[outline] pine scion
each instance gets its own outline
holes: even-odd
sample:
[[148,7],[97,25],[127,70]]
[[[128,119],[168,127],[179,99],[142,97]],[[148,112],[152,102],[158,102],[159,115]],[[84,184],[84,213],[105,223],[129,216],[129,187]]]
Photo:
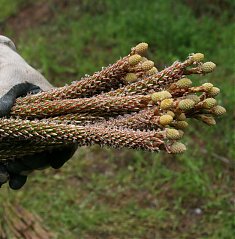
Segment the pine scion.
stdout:
[[148,43],[141,43],[131,49],[130,54],[122,58],[115,63],[95,73],[69,85],[34,95],[30,95],[17,99],[10,113],[10,118],[0,118],[0,160],[4,161],[21,157],[43,151],[50,148],[59,147],[63,144],[72,144],[76,142],[79,146],[97,144],[104,146],[148,150],[157,152],[162,150],[171,153],[183,153],[186,149],[185,145],[177,141],[184,136],[184,131],[190,124],[188,119],[193,118],[209,125],[214,125],[216,117],[223,115],[226,111],[223,107],[218,105],[214,97],[220,93],[220,89],[207,82],[198,86],[192,86],[192,80],[187,77],[193,74],[203,74],[211,73],[217,66],[212,62],[203,63],[204,57],[202,53],[191,54],[184,62],[176,61],[170,66],[158,72],[153,62],[145,57],[148,47]]

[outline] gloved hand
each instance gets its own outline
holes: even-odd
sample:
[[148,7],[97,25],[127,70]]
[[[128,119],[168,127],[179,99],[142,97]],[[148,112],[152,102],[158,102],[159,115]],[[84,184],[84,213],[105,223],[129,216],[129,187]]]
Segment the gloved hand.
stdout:
[[[16,52],[16,48],[13,42],[7,37],[0,35],[0,117],[8,115],[17,97],[24,96],[28,93],[37,93],[41,91],[46,91],[52,88],[52,85],[37,71],[25,62],[25,60]],[[19,189],[24,185],[27,179],[27,175],[32,171],[36,169],[41,169],[50,166],[54,168],[59,168],[73,155],[77,148],[76,144],[65,145],[59,148],[51,149],[31,156],[27,156],[23,158],[17,158],[13,161],[5,162],[0,160],[0,186],[8,181],[9,181],[9,186],[13,189]]]

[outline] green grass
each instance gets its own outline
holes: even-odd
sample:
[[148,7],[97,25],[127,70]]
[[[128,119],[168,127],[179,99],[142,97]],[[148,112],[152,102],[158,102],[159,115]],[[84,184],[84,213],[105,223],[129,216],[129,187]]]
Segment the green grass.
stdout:
[[19,10],[19,7],[22,3],[22,1],[8,0],[0,0],[1,11],[0,16],[0,22],[2,22],[8,18],[8,17],[17,13],[17,10]]
[[[227,1],[228,7],[203,1],[205,5],[205,10],[195,3],[194,8],[182,1],[140,1],[110,1],[100,0],[94,5],[92,1],[84,0],[77,4],[73,1],[66,7],[61,9],[53,8],[53,0],[49,3],[55,16],[48,22],[20,32],[17,44],[20,52],[32,65],[41,70],[54,85],[61,85],[79,79],[85,74],[90,74],[111,63],[128,53],[131,47],[142,40],[150,44],[149,58],[153,59],[160,69],[178,59],[184,59],[191,52],[203,52],[208,60],[215,61],[219,68],[208,79],[222,90],[218,100],[228,111],[225,117],[218,120],[217,126],[210,128],[196,122],[190,127],[184,140],[188,147],[188,151],[184,155],[175,157],[162,154],[155,154],[122,150],[101,149],[97,147],[80,149],[77,155],[59,171],[49,170],[35,173],[24,188],[18,192],[10,192],[10,198],[15,198],[30,210],[39,214],[50,228],[58,233],[58,238],[175,238],[232,239],[235,226],[234,217],[234,134],[232,126],[234,111],[234,74],[235,57],[234,52],[235,34],[235,26],[232,12],[233,2]],[[8,10],[3,10],[4,18],[17,12],[20,3],[12,0]],[[7,25],[4,30],[15,39],[14,27]],[[201,214],[196,214],[197,208],[201,208]],[[224,7],[223,12],[217,13],[221,7]],[[198,76],[194,79],[201,81],[202,77]]]

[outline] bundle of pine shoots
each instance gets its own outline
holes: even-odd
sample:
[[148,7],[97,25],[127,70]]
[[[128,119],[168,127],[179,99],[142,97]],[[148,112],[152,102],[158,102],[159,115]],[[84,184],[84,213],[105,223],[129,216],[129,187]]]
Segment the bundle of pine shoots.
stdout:
[[188,119],[193,118],[209,125],[216,125],[215,117],[220,116],[227,111],[221,106],[217,105],[215,98],[220,92],[219,88],[215,87],[209,82],[198,86],[193,86],[189,76],[195,74],[204,75],[211,72],[215,69],[215,65],[212,61],[203,63],[204,57],[203,53],[190,54],[186,60],[182,62],[176,61],[170,66],[160,71],[154,66],[154,62],[147,59],[146,54],[148,47],[148,43],[141,43],[131,49],[130,54],[120,59],[115,63],[108,66],[93,74],[63,87],[17,99],[9,117],[0,119],[0,160],[5,161],[40,152],[46,149],[58,147],[65,144],[76,143],[80,146],[96,144],[119,148],[125,147],[135,149],[139,149],[157,152],[162,151],[175,154],[184,152],[187,148],[180,141],[184,134],[184,130],[189,126]]

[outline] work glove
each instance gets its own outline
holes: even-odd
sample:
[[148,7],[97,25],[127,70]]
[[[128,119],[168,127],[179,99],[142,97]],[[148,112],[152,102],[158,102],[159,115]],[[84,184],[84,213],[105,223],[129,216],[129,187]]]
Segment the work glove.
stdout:
[[[0,117],[7,116],[11,110],[17,97],[21,97],[26,95],[29,93],[36,93],[49,90],[54,87],[37,71],[33,68],[16,52],[16,48],[13,42],[7,37],[0,35]],[[54,148],[46,150],[40,153],[36,153],[35,155],[29,155],[22,158],[16,158],[10,161],[6,161],[0,159],[0,186],[9,181],[10,188],[15,189],[20,189],[26,182],[28,174],[37,169],[42,169],[50,166],[56,169],[60,168],[63,164],[71,158],[77,148],[77,144],[71,144],[67,145],[64,145],[59,148]]]

